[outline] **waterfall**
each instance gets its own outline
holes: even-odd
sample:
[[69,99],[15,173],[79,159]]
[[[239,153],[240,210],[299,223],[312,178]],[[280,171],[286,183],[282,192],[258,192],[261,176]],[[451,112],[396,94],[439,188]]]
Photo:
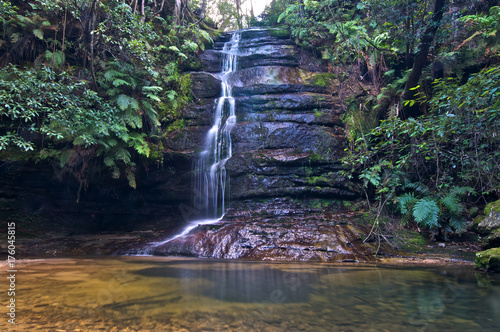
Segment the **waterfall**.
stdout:
[[230,132],[236,123],[235,106],[235,101],[232,95],[232,88],[228,83],[228,78],[231,73],[237,70],[237,53],[241,33],[234,33],[230,41],[225,43],[222,51],[223,57],[222,72],[218,74],[222,81],[221,86],[222,90],[221,97],[217,100],[215,108],[213,125],[207,134],[204,145],[204,151],[200,155],[195,172],[194,189],[194,206],[199,209],[204,217],[220,219],[223,217],[225,209],[225,199],[227,176],[225,166],[226,162],[232,156]]
[[159,243],[155,243],[155,247],[161,245],[187,234],[199,225],[213,224],[219,222],[224,215],[225,210],[226,192],[228,178],[225,167],[227,160],[232,156],[231,131],[236,124],[235,101],[232,95],[232,86],[227,82],[231,73],[237,70],[237,55],[241,33],[235,32],[232,36],[231,40],[225,43],[222,52],[223,56],[222,71],[216,75],[221,79],[222,94],[215,103],[214,119],[213,124],[205,137],[204,148],[195,164],[194,175],[194,193],[193,202],[194,206],[200,213],[200,219],[191,222],[179,233]]

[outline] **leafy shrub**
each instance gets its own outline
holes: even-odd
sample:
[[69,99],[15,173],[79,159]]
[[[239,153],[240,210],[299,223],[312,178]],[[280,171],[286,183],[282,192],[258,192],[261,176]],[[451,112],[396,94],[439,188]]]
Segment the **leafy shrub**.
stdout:
[[[432,228],[450,226],[457,231],[463,231],[461,200],[468,195],[476,193],[482,195],[498,195],[500,191],[500,104],[500,66],[492,66],[471,77],[466,84],[460,85],[454,80],[436,80],[435,85],[435,96],[430,102],[432,109],[430,115],[406,120],[392,118],[384,121],[369,133],[358,138],[343,160],[351,167],[350,176],[358,176],[363,182],[366,189],[372,188],[379,200],[397,203],[401,212],[407,219],[410,215],[420,224]],[[421,185],[411,187],[407,183],[418,183]]]

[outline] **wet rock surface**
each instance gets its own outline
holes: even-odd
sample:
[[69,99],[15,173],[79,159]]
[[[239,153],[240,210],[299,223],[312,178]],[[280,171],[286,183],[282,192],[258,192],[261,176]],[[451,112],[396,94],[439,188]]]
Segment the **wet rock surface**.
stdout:
[[[362,243],[370,231],[359,225],[359,219],[349,217],[340,205],[317,203],[320,199],[326,202],[356,200],[360,195],[342,174],[341,158],[345,147],[344,129],[341,119],[343,109],[338,93],[340,83],[334,74],[309,71],[299,67],[298,52],[286,31],[278,29],[251,29],[242,31],[238,51],[237,70],[229,74],[228,81],[235,99],[237,122],[231,133],[233,156],[227,161],[226,168],[230,181],[227,190],[231,207],[225,214],[221,224],[210,226],[200,226],[189,235],[160,246],[153,250],[154,255],[182,255],[202,257],[287,260],[350,261],[370,261],[376,251],[370,243]],[[191,154],[200,146],[209,124],[207,115],[214,102],[210,92],[202,97],[185,110],[190,125],[173,134],[168,145],[171,150]],[[223,45],[232,38],[230,34],[225,34],[216,42],[213,50],[206,51],[200,56],[204,72],[198,77],[192,74],[193,86],[202,87],[208,73],[221,72]]]
[[[176,255],[212,258],[294,261],[360,262],[375,261],[374,255],[376,251],[376,245],[361,243],[368,232],[366,228],[359,226],[338,224],[334,221],[311,220],[307,218],[302,219],[295,217],[283,222],[271,220],[257,221],[234,221],[208,226],[201,226],[192,234],[184,238],[176,239],[166,244],[156,247],[152,253],[156,255]],[[337,215],[340,220],[346,216]],[[378,253],[383,255],[383,250]]]
[[216,98],[220,96],[221,92],[221,79],[212,74],[205,72],[191,72],[190,76],[192,84],[191,85],[191,90],[195,98]]
[[341,205],[324,200],[315,199],[304,201],[288,198],[259,199],[250,199],[238,201],[229,209],[221,222],[213,225],[200,225],[189,234],[153,248],[150,253],[156,255],[189,256],[211,258],[291,261],[359,262],[374,261],[378,249],[378,255],[394,255],[396,251],[384,244],[379,248],[376,242],[363,242],[371,230],[362,224],[367,222],[362,216],[344,211]]

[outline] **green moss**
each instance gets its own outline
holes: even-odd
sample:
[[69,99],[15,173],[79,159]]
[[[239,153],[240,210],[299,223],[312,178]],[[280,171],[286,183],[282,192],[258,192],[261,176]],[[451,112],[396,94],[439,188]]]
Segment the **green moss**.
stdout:
[[310,83],[310,84],[321,87],[326,87],[329,85],[331,85],[336,78],[336,75],[331,73],[324,73],[320,74],[316,74],[311,78]]
[[490,271],[500,272],[500,248],[493,248],[480,252],[476,253],[475,262],[476,267],[484,269]]
[[322,176],[315,176],[313,177],[309,177],[305,179],[308,184],[311,185],[316,185],[320,183],[324,183],[328,181],[328,179]]
[[402,229],[395,232],[395,240],[403,250],[415,250],[427,244],[427,239],[421,234],[415,231],[406,229]]
[[475,225],[479,225],[486,217],[484,215],[480,215],[473,219],[473,224]]
[[291,34],[289,29],[285,27],[280,27],[273,29],[269,30],[270,35],[273,37],[280,39],[286,39],[290,38],[290,34]]
[[322,156],[317,153],[311,153],[313,154],[309,155],[308,160],[311,161],[320,161],[324,159]]
[[186,74],[181,76],[179,80],[180,88],[179,92],[181,96],[187,99],[186,101],[191,101],[193,98],[191,90],[192,83],[191,76],[190,74]]
[[492,202],[487,205],[484,210],[484,215],[489,215],[491,211],[495,212],[499,212],[500,214],[500,200],[498,200],[493,202]]

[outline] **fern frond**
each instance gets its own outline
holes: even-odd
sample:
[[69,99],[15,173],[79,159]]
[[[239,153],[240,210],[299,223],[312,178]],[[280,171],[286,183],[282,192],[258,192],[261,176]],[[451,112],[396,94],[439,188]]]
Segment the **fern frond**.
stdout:
[[429,188],[424,184],[420,182],[410,182],[412,183],[408,183],[403,186],[404,189],[412,189],[417,193],[423,196],[428,195],[430,192]]
[[120,160],[124,162],[125,164],[129,164],[131,160],[131,155],[129,151],[123,148],[120,147],[116,149],[116,150],[114,158],[116,160]]
[[417,223],[426,226],[430,228],[435,228],[439,227],[438,220],[440,210],[435,200],[428,198],[424,198],[419,200],[415,204],[413,208],[413,215]]
[[127,124],[132,128],[134,129],[138,128],[142,128],[143,123],[142,122],[142,117],[138,114],[129,113],[125,115],[124,119]]
[[451,215],[449,224],[455,231],[455,232],[459,234],[465,232],[467,227],[465,220],[460,216],[452,216]]
[[112,82],[113,86],[118,87],[123,85],[128,86],[132,85],[128,82],[122,79],[114,79]]
[[452,194],[450,194],[440,199],[440,203],[449,211],[451,215],[453,215],[457,216],[461,214],[463,210],[463,208],[458,197]]
[[134,98],[130,96],[124,94],[120,94],[116,100],[117,103],[121,110],[125,111],[129,108],[133,109],[134,110],[139,110],[139,105],[138,101]]
[[411,208],[412,208],[416,201],[416,199],[413,192],[409,193],[406,193],[396,198],[399,203],[399,207],[401,212],[401,214],[406,215]]
[[116,101],[121,110],[125,111],[130,105],[133,98],[124,94],[120,94],[117,99]]
[[450,195],[454,195],[459,197],[463,196],[467,194],[473,194],[473,195],[477,192],[471,187],[465,186],[463,187],[457,187],[453,188],[450,192]]
[[129,183],[130,187],[136,189],[136,181],[134,172],[132,168],[131,167],[127,167],[126,172],[127,179]]
[[123,73],[115,70],[109,70],[105,72],[104,76],[107,81],[110,82],[114,81],[117,78],[121,78],[126,76],[127,75]]
[[142,86],[142,91],[145,92],[159,92],[163,91],[163,88],[158,86],[144,86],[143,88]]
[[114,179],[118,179],[120,176],[120,172],[118,167],[116,166],[114,166],[111,174]]
[[105,165],[109,167],[113,167],[115,166],[115,162],[113,158],[114,157],[108,156],[106,156],[103,161]]

